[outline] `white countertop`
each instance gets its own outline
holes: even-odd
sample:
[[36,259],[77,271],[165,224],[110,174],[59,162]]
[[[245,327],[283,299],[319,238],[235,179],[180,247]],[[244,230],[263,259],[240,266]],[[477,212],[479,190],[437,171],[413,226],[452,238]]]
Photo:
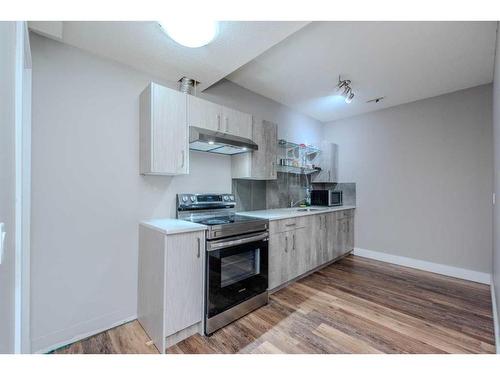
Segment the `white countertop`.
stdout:
[[353,209],[357,206],[347,205],[332,207],[314,206],[308,207],[314,209],[310,211],[299,211],[301,207],[275,209],[238,212],[240,215],[256,217],[269,220],[277,220],[290,218],[311,215],[318,214],[322,214],[332,212]]
[[183,220],[166,218],[167,219],[154,219],[141,221],[140,224],[168,235],[180,233],[193,232],[195,231],[206,230],[207,226]]

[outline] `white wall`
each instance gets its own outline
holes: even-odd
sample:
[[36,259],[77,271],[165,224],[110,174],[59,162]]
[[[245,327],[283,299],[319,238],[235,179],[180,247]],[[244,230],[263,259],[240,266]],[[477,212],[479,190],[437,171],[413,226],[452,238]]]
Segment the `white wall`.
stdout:
[[[33,80],[32,183],[32,329],[33,351],[42,350],[95,330],[101,330],[136,314],[137,254],[137,224],[141,219],[153,217],[175,217],[175,194],[179,192],[231,192],[230,157],[191,152],[190,175],[177,177],[139,176],[139,94],[153,77],[116,63],[36,35],[32,35]],[[278,104],[225,81],[208,90],[203,96],[279,123],[281,134],[300,140],[299,125],[304,122],[305,137],[317,140],[321,136],[322,124],[295,113]],[[156,81],[173,87],[172,83]]]
[[4,258],[0,268],[0,353],[14,353],[14,320],[15,260],[15,128],[15,64],[16,42],[16,27],[15,22],[0,22],[0,149],[0,222],[5,223],[5,229],[6,233]]
[[309,117],[293,111],[289,108],[262,96],[258,95],[251,91],[245,89],[227,80],[223,80],[211,87],[201,95],[205,98],[214,102],[247,112],[255,115],[257,121],[263,119],[274,122],[278,124],[278,138],[283,138],[293,142],[302,143],[313,143],[321,139],[323,128],[322,123]]
[[358,248],[387,253],[491,274],[493,161],[492,120],[492,85],[485,85],[334,122],[325,125],[325,138],[339,144],[339,167],[340,181],[357,182],[357,199],[355,244]]
[[500,308],[500,39],[497,32],[496,50],[494,76],[493,95],[493,125],[494,157],[494,189],[496,197],[496,205],[494,206],[493,225],[493,281],[495,292],[497,319],[496,324],[497,352],[500,353],[500,335],[498,323]]

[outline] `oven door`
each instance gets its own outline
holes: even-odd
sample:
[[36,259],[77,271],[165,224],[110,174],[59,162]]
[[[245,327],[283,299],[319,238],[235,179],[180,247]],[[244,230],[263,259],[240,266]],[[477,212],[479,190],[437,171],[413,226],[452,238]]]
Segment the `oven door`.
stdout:
[[208,319],[250,298],[265,292],[268,287],[268,232],[246,235],[213,241],[207,241],[207,272],[206,311]]
[[342,191],[336,191],[330,190],[329,193],[329,206],[341,206],[343,203],[343,195]]

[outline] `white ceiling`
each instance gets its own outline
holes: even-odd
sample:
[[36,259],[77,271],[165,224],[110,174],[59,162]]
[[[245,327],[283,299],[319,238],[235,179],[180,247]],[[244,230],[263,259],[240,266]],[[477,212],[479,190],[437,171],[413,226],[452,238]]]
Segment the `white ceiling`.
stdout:
[[[225,77],[243,87],[284,104],[321,121],[326,122],[483,84],[492,82],[497,22],[333,22],[233,21],[221,22],[219,35],[210,45],[195,49],[180,46],[163,33],[156,22],[29,22],[33,30],[71,45],[131,66],[165,80],[176,81],[185,75],[200,82],[201,91]],[[339,73],[343,78],[350,79],[356,96],[351,104],[347,104],[335,93]],[[378,104],[365,102],[378,96],[385,96],[384,100]]]
[[[450,92],[491,82],[493,78],[493,70],[496,34],[496,22],[313,22],[226,77],[239,85],[291,107],[321,121],[326,122]],[[356,96],[352,104],[347,104],[336,94],[335,89],[339,73],[344,78],[350,79]],[[384,100],[377,104],[365,102],[378,96],[385,96]]]
[[185,75],[200,82],[200,90],[204,89],[215,83],[277,43],[306,25],[309,22],[221,22],[217,38],[207,46],[191,49],[178,45],[164,33],[156,22],[83,22],[64,21],[62,31],[62,42],[75,46],[88,51],[126,64],[164,79],[175,82]]

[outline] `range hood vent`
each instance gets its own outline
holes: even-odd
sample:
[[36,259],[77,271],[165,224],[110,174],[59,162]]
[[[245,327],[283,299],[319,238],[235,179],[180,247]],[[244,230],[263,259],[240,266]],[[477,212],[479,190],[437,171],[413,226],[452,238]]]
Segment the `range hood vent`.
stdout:
[[258,149],[258,145],[249,139],[228,134],[192,126],[189,127],[189,149],[194,150],[215,153],[229,155],[233,155],[242,153],[251,152]]

